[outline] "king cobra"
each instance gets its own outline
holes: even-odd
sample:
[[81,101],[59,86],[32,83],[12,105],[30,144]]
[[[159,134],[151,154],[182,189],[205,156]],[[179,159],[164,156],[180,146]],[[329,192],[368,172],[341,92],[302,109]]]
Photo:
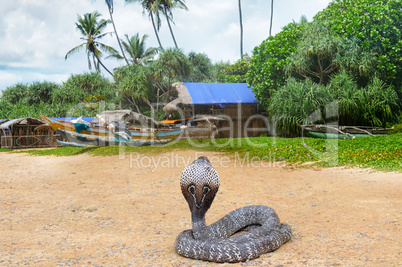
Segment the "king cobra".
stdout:
[[[243,207],[235,210],[229,213],[213,224],[207,226],[205,220],[205,214],[210,207],[219,188],[220,182],[218,174],[206,157],[200,157],[191,164],[183,171],[180,183],[182,192],[190,208],[192,220],[192,230],[186,230],[180,233],[176,239],[174,246],[177,253],[182,256],[195,259],[216,262],[237,262],[249,260],[259,257],[262,254],[278,249],[281,245],[290,240],[292,232],[289,225],[280,223],[279,217],[273,209],[267,206],[257,205]],[[247,230],[245,233],[232,236],[233,234],[243,230]]]

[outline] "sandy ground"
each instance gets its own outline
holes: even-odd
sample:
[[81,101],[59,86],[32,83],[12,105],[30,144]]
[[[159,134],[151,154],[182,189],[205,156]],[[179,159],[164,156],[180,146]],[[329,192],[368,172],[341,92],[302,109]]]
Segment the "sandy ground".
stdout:
[[48,266],[198,266],[215,264],[180,257],[175,252],[173,246],[176,237],[180,231],[191,227],[189,210],[179,188],[181,171],[196,157],[206,155],[211,159],[221,178],[221,187],[207,216],[207,223],[212,223],[233,209],[252,204],[264,204],[276,210],[282,221],[292,226],[294,234],[292,240],[274,252],[266,254],[250,262],[220,265],[285,266],[402,266],[402,235],[401,231],[402,185],[401,174],[373,172],[356,169],[295,169],[262,162],[241,162],[237,159],[214,153],[205,153],[190,151],[177,151],[167,154],[148,156],[135,154],[109,157],[94,157],[86,155],[67,157],[35,157],[18,154],[0,153],[0,266],[30,265]]

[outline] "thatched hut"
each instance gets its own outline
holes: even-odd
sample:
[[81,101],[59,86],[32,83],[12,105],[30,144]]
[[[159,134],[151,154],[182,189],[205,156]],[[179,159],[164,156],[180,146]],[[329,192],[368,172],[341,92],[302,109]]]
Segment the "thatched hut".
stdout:
[[9,148],[13,149],[24,148],[38,148],[59,146],[56,140],[61,140],[62,138],[58,135],[54,133],[54,130],[49,127],[44,121],[35,118],[27,117],[25,118],[13,119],[2,123],[0,126],[1,137],[1,141],[0,143],[2,148]]
[[[214,137],[219,137],[223,138],[232,137],[258,136],[262,133],[268,133],[267,122],[259,113],[258,110],[259,103],[251,90],[246,83],[184,83],[180,82],[172,85],[177,90],[177,98],[166,105],[163,110],[167,113],[180,112],[182,117],[188,118],[192,118],[193,123],[192,127],[202,128],[201,124],[204,123],[205,127],[209,128]],[[197,130],[190,127],[185,131],[191,131],[196,132]],[[192,138],[196,138],[197,134],[193,134]],[[216,131],[210,128],[216,127]],[[204,133],[201,138],[205,138]]]

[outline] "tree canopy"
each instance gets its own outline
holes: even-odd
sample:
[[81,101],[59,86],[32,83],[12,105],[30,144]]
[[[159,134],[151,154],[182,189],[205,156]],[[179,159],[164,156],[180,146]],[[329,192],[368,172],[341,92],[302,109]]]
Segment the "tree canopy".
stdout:
[[325,123],[327,119],[325,112],[326,106],[336,102],[338,115],[332,118],[343,124],[383,127],[390,123],[396,123],[400,114],[401,102],[395,90],[401,91],[401,19],[402,5],[400,1],[392,0],[335,0],[325,9],[316,15],[311,23],[302,18],[300,23],[291,23],[284,27],[280,33],[263,41],[261,45],[254,49],[246,80],[252,88],[256,97],[276,122],[279,130],[288,135],[292,135],[298,132],[297,123],[311,122],[311,115],[317,119],[315,123]]
[[381,80],[387,84],[399,87],[402,85],[402,68],[401,64],[402,52],[402,2],[399,0],[335,0],[330,3],[327,8],[317,14],[313,19],[323,23],[330,27],[333,32],[339,36],[346,38],[354,38],[358,39],[361,46],[365,51],[375,51],[378,55],[378,60],[376,64],[376,70]]

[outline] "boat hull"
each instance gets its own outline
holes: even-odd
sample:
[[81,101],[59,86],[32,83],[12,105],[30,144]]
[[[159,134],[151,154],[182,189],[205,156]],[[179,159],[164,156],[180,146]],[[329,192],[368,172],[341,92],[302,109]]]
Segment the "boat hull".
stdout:
[[115,137],[105,137],[93,135],[81,134],[76,133],[76,132],[58,129],[56,132],[61,135],[64,139],[69,140],[70,143],[79,144],[87,146],[131,146],[136,147],[140,146],[157,145],[162,145],[167,143],[171,140],[154,140],[132,139],[126,140],[126,139]]
[[[307,136],[315,138],[328,139],[353,139],[353,137],[346,135],[342,134],[328,133],[317,132],[307,131]],[[354,138],[363,138],[370,137],[370,135],[364,134],[353,134]]]
[[[139,139],[151,141],[156,140],[160,140],[162,141],[167,140],[171,140],[177,137],[181,133],[183,129],[179,128],[180,129],[159,129],[141,130],[137,130],[129,129],[131,133],[133,139]],[[61,121],[56,120],[42,115],[41,118],[45,121],[55,130],[59,129],[73,132],[77,132],[74,123]],[[82,134],[92,135],[105,137],[109,137],[111,133],[110,133],[106,127],[93,126],[86,129],[79,130],[79,133]]]
[[368,127],[358,126],[347,126],[325,125],[299,125],[306,134],[307,136],[315,138],[330,139],[345,139],[364,138],[379,135],[389,134],[387,133],[394,128],[389,128],[385,129]]

